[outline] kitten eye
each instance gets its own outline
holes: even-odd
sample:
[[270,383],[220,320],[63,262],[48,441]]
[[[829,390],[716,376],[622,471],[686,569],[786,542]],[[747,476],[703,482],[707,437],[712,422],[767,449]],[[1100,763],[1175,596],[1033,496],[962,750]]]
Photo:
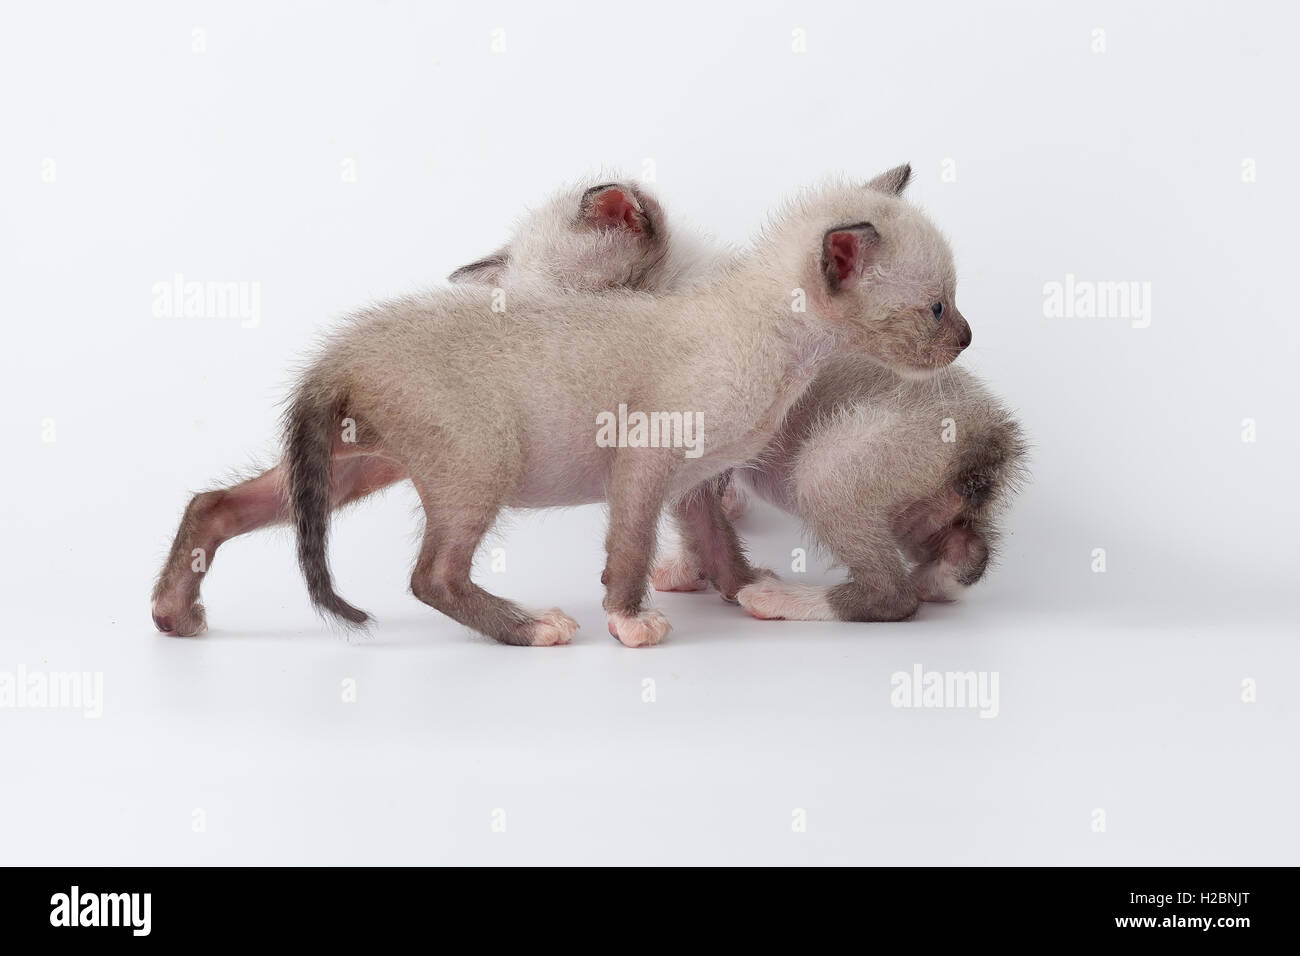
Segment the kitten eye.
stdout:
[[936,320],[940,320],[942,316],[944,308],[942,302],[934,302],[930,308],[933,315]]

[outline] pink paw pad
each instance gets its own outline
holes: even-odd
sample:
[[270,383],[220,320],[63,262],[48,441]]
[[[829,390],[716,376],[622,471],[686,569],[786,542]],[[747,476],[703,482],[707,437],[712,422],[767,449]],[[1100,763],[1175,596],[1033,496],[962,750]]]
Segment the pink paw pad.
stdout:
[[579,627],[577,622],[556,607],[541,614],[538,620],[531,626],[530,645],[535,646],[551,646],[569,644]]
[[609,633],[627,647],[643,647],[657,645],[670,630],[671,626],[662,613],[654,610],[646,610],[634,615],[618,613],[611,613],[608,618]]

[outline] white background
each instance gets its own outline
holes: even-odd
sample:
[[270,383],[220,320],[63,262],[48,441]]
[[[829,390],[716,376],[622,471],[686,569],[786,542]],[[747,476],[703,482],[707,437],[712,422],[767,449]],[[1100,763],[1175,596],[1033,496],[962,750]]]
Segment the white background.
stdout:
[[[1295,435],[1296,13],[1284,4],[589,4],[560,14],[541,4],[141,3],[125,8],[89,3],[14,6],[0,35],[4,477],[0,667],[103,672],[105,713],[0,709],[0,861],[23,863],[430,862],[1001,863],[1294,863],[1298,862]],[[518,515],[501,532],[508,572],[479,579],[525,604],[562,606],[583,625],[570,648],[496,647],[415,601],[405,590],[419,526],[410,490],[393,491],[336,521],[331,557],[341,592],[380,618],[371,640],[348,644],[312,614],[283,530],[228,543],[204,586],[211,630],[198,640],[164,639],[150,624],[148,594],[188,495],[275,449],[278,408],[297,362],[331,320],[362,303],[426,286],[500,243],[522,206],[600,165],[642,175],[648,158],[670,213],[744,241],[778,199],[828,171],[864,177],[909,159],[917,173],[911,193],[952,236],[975,344],[963,359],[1018,411],[1034,443],[1034,480],[1013,509],[1001,562],[965,601],[896,625],[761,623],[707,594],[659,597],[676,630],[657,650],[628,651],[607,636],[600,604],[601,510]],[[261,283],[261,324],[152,317],[152,286],[173,276]],[[891,708],[890,674],[924,668],[998,672],[1001,714]],[[1043,284],[1065,278],[1152,283],[1152,322],[1044,318]],[[759,561],[788,573],[791,550],[807,543],[792,519],[759,508],[743,526]],[[357,703],[340,702],[343,680],[357,681]],[[1107,572],[1093,573],[1093,549],[1106,549]]]

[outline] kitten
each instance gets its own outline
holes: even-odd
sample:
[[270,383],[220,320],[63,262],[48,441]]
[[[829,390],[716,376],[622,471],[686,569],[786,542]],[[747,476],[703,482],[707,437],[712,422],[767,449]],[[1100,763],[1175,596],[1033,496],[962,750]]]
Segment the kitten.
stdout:
[[[610,632],[629,647],[658,643],[670,627],[661,613],[643,607],[659,512],[671,502],[707,575],[725,591],[756,581],[721,511],[718,476],[762,452],[819,368],[837,354],[861,354],[902,374],[929,375],[953,361],[970,340],[970,328],[953,304],[955,278],[948,244],[928,219],[889,190],[831,182],[784,206],[748,252],[681,292],[655,296],[617,290],[599,294],[546,291],[530,285],[499,311],[500,290],[452,289],[402,299],[360,312],[329,341],[298,383],[286,419],[286,454],[299,558],[313,603],[355,625],[368,617],[335,594],[325,555],[335,459],[377,458],[410,475],[424,506],[427,526],[411,584],[415,596],[460,622],[507,644],[567,643],[578,625],[558,610],[533,614],[474,585],[469,575],[472,556],[502,507],[547,507],[609,501],[605,604]],[[698,456],[673,447],[602,446],[592,426],[614,410],[697,416],[709,431]]]
[[[562,190],[521,219],[509,243],[491,255],[456,270],[449,278],[455,282],[472,282],[514,290],[533,284],[591,292],[625,287],[657,292],[685,285],[688,268],[698,276],[715,253],[706,257],[702,239],[670,237],[661,206],[642,188],[634,184],[582,183]],[[286,464],[282,462],[250,479],[197,494],[188,503],[152,596],[153,621],[162,633],[192,637],[206,629],[206,612],[200,600],[201,585],[219,547],[231,538],[291,520]],[[404,469],[379,457],[349,456],[337,458],[332,469],[330,504],[336,508],[362,499],[407,477]]]
[[[511,240],[496,253],[455,271],[451,279],[517,288],[533,282],[595,292],[622,284],[657,293],[677,288],[717,267],[728,252],[693,237],[669,233],[662,209],[644,187],[630,183],[581,184],[561,191],[521,221]],[[289,519],[289,502],[282,464],[244,483],[196,495],[189,505],[155,593],[154,618],[162,631],[187,635],[201,632],[206,623],[198,589],[217,548],[228,538]],[[406,476],[381,459],[362,456],[336,460],[332,505],[355,501]],[[975,537],[974,553],[984,553],[995,532],[991,506],[1003,497],[1007,476],[1016,472],[1015,456],[995,456],[962,487],[986,486],[967,531]],[[707,587],[694,554],[662,562],[654,574],[657,585],[667,590]],[[762,466],[749,465],[724,489],[723,507],[746,479],[769,491],[763,496],[797,514],[797,505],[780,492],[783,483],[764,482]],[[955,406],[954,419],[962,422],[977,384],[960,370],[950,369],[943,387]],[[961,581],[973,584],[983,564],[968,564],[921,588],[925,599],[945,599]],[[765,580],[745,594],[750,612],[773,615],[782,590]],[[882,401],[897,384],[873,367],[868,380],[876,386],[860,395],[860,402]],[[911,434],[902,422],[897,439],[903,443],[933,436],[933,415]],[[203,571],[191,570],[192,551],[201,547],[207,556]],[[958,441],[978,445],[978,439],[963,428]],[[917,486],[933,497],[937,492],[920,476]],[[878,187],[897,180],[898,170],[875,182]],[[907,504],[915,515],[924,498]],[[811,604],[819,610],[827,606],[824,598]],[[815,405],[811,395],[801,405]],[[916,409],[916,401],[901,404]],[[905,481],[900,494],[908,495]]]
[[[1014,417],[974,377],[955,368],[933,382],[919,382],[849,356],[829,362],[786,419],[776,439],[758,459],[735,472],[751,491],[804,520],[819,542],[851,572],[848,581],[828,589],[763,578],[741,589],[736,598],[755,617],[818,620],[889,621],[910,618],[921,601],[951,601],[983,575],[997,537],[997,517],[1024,475],[1026,445]],[[679,581],[690,570],[667,568]],[[899,551],[914,565],[908,571]]]
[[[952,601],[983,576],[998,538],[997,519],[1026,475],[1027,443],[1013,414],[972,375],[952,367],[926,382],[888,369],[861,355],[842,355],[828,363],[788,416],[775,440],[761,456],[735,473],[747,488],[779,507],[802,518],[818,540],[849,572],[849,580],[827,589],[761,577],[736,595],[742,606],[755,617],[815,620],[890,621],[911,618],[921,601]],[[898,196],[910,179],[910,166],[877,184]],[[942,323],[947,304],[935,301],[934,321]],[[679,565],[675,570],[678,580],[690,572]]]
[[[983,575],[998,536],[997,517],[1025,473],[1026,445],[1013,415],[972,375],[952,366],[930,381],[911,381],[862,356],[840,356],[831,361],[797,403],[774,440],[756,460],[738,467],[723,493],[723,510],[731,517],[745,487],[779,507],[802,518],[838,561],[851,568],[851,580],[835,588],[808,587],[766,576],[740,589],[737,598],[750,614],[766,618],[894,620],[911,616],[920,601],[950,601]],[[523,275],[543,272],[546,280],[562,286],[581,284],[583,272],[573,265],[589,258],[557,243],[514,241],[501,252]],[[665,291],[723,266],[725,252],[673,236],[673,254],[679,266],[659,276],[654,290]],[[701,590],[710,584],[699,557],[689,547],[657,564],[652,579],[660,590]],[[899,195],[910,179],[910,167],[901,167],[873,181],[872,187]],[[564,194],[551,204],[551,214],[561,223],[571,219],[576,197]],[[637,274],[635,247],[628,247],[627,266],[605,263],[608,275]],[[602,247],[617,259],[623,246]],[[623,227],[617,218],[606,225],[612,231]],[[914,565],[904,568],[903,555]]]
[[490,255],[455,270],[449,280],[519,290],[528,286],[589,292],[619,289],[660,293],[682,290],[689,282],[710,272],[708,265],[731,253],[701,235],[671,233],[661,205],[645,185],[626,181],[586,180],[562,189],[522,218],[508,243]]

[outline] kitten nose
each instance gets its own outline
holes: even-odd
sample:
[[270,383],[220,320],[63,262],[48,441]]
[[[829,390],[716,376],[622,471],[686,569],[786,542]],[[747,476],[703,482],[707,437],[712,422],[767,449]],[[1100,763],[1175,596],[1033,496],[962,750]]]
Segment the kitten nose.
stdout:
[[958,337],[957,341],[958,347],[964,350],[971,344],[972,338],[972,332],[969,324],[963,321]]

